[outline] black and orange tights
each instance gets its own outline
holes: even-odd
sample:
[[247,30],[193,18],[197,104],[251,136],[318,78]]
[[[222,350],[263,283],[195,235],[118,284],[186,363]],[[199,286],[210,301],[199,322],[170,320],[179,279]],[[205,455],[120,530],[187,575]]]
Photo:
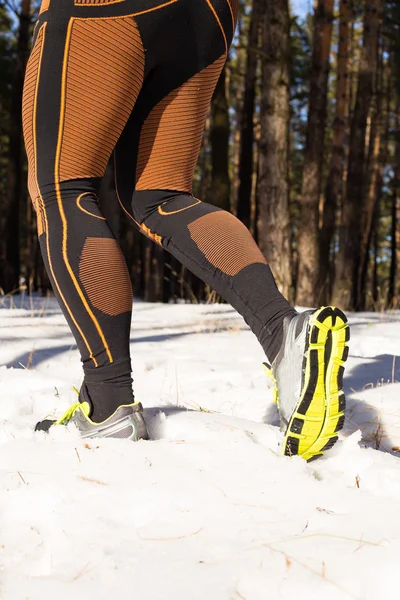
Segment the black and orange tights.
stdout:
[[198,200],[192,194],[192,181],[209,104],[228,52],[236,22],[238,0],[43,0],[26,75],[23,102],[23,127],[29,166],[29,191],[36,210],[41,249],[54,291],[77,341],[82,358],[86,387],[94,405],[93,420],[105,419],[118,405],[133,402],[129,340],[132,303],[131,284],[123,255],[98,204],[98,190],[108,162],[113,155],[118,199],[122,210],[140,230],[171,253],[235,307],[251,327],[271,360],[278,351],[282,318],[294,311],[279,293],[265,259],[246,228],[233,215]]

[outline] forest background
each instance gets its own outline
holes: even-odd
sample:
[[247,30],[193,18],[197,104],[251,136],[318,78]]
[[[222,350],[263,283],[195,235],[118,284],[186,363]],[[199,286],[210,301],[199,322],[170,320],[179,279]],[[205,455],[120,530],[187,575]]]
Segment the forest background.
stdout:
[[[398,308],[400,299],[400,0],[239,0],[240,12],[235,38],[211,104],[194,181],[194,196],[235,213],[249,228],[269,262],[282,292],[292,301],[305,307],[329,302],[353,310]],[[33,27],[40,7],[37,0],[0,0],[0,294],[4,297],[20,292],[49,294],[51,289],[42,261],[36,233],[36,217],[27,193],[27,163],[22,137],[21,106],[24,75],[29,54]],[[150,301],[218,301],[218,296],[162,249],[134,229],[120,210],[113,185],[112,165],[108,167],[100,195],[100,204],[127,258],[135,296]]]

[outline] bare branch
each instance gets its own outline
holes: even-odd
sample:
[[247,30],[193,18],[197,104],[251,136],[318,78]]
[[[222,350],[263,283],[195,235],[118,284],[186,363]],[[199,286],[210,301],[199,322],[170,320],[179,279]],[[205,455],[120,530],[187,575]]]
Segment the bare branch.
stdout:
[[4,0],[4,3],[7,8],[13,13],[14,13],[17,18],[19,19],[21,13],[11,0]]

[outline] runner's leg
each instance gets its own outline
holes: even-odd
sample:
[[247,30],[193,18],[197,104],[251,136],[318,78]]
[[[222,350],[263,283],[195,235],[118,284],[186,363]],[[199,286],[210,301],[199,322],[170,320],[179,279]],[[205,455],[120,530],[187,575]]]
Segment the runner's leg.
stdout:
[[[29,165],[29,189],[37,214],[39,239],[44,260],[55,293],[75,337],[81,354],[85,376],[84,382],[94,406],[93,420],[101,420],[110,415],[117,406],[133,402],[129,344],[132,301],[132,291],[128,272],[121,250],[98,206],[97,192],[110,155],[131,113],[142,86],[144,70],[144,50],[135,17],[118,14],[114,6],[81,6],[78,1],[60,0],[49,2],[45,0],[35,32],[34,46],[27,68],[23,101],[23,126]],[[132,9],[143,2],[125,2],[125,10]]]
[[[133,216],[146,234],[169,251],[194,273],[213,288],[241,314],[256,335],[272,363],[282,343],[282,324],[285,316],[293,316],[296,312],[278,290],[267,262],[246,227],[233,215],[194,198],[192,194],[192,181],[201,143],[205,120],[213,92],[225,62],[236,19],[237,2],[232,4],[227,0],[200,1],[185,3],[190,9],[192,29],[179,28],[172,19],[167,32],[171,41],[179,31],[182,47],[165,66],[156,70],[150,85],[145,84],[134,111],[135,119],[130,137],[140,141],[134,151],[138,156],[136,167],[136,186],[132,203]],[[127,142],[122,151],[117,153],[117,167],[128,159]],[[184,52],[194,38],[197,52]],[[145,45],[147,29],[139,21]],[[120,196],[129,197],[129,189]],[[153,102],[158,93],[158,103]]]

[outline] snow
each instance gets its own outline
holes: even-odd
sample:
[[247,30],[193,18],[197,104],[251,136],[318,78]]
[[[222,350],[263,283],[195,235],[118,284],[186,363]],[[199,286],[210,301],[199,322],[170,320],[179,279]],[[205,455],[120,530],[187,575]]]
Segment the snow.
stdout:
[[345,385],[348,396],[348,419],[339,443],[324,458],[309,464],[298,457],[286,458],[277,455],[280,436],[269,383],[261,367],[264,353],[240,317],[226,305],[181,305],[135,304],[131,343],[137,398],[144,404],[152,441],[135,443],[114,439],[82,441],[74,428],[57,428],[49,435],[32,431],[38,419],[64,411],[76,398],[71,386],[80,386],[81,370],[75,343],[54,299],[20,298],[0,304],[0,565],[0,600],[86,599],[141,598],[148,600],[293,600],[333,600],[391,598],[397,595],[400,546],[400,460],[399,354],[400,312],[351,315],[352,337]]

